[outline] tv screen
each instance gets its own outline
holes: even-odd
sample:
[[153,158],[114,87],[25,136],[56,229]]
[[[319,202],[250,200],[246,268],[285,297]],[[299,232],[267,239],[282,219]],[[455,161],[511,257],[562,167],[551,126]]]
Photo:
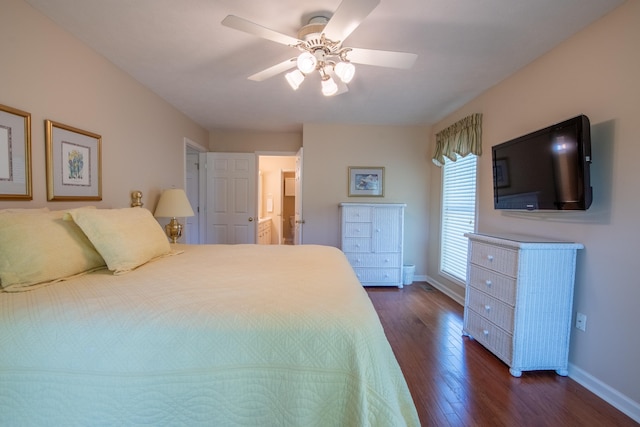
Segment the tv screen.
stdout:
[[592,189],[590,183],[591,148],[590,141],[590,122],[586,115],[576,117],[492,147],[494,194],[494,209],[535,210],[587,210],[592,203]]

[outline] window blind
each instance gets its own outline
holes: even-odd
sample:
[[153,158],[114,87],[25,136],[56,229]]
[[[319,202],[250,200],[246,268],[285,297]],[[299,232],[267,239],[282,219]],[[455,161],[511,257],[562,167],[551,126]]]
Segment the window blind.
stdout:
[[476,195],[476,173],[477,157],[471,154],[464,157],[458,157],[456,162],[446,159],[443,169],[443,193],[441,243],[441,254],[440,267],[441,271],[461,281],[466,282],[468,241],[464,233],[475,231]]

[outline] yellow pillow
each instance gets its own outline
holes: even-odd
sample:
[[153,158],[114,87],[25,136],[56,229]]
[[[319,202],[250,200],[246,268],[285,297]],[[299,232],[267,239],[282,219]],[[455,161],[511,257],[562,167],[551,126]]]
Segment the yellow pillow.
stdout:
[[86,235],[106,262],[108,268],[116,274],[121,274],[130,271],[154,258],[170,254],[171,248],[167,238],[161,226],[147,209],[137,207],[133,208],[113,209],[90,209],[82,208],[69,211],[68,214]]
[[57,211],[48,212],[44,211],[12,212],[0,212],[0,285],[6,291],[13,292],[33,289],[37,285],[45,285],[100,268],[104,268],[105,262],[77,225],[63,220],[63,212]]

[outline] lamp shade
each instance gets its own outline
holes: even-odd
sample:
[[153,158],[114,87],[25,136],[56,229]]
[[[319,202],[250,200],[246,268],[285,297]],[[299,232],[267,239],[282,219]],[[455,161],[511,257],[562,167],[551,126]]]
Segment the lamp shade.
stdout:
[[168,189],[163,192],[154,213],[154,217],[165,217],[169,218],[178,217],[189,217],[194,216],[193,210],[183,189]]
[[355,72],[355,67],[352,63],[348,62],[339,62],[335,67],[335,72],[340,78],[344,83],[349,83],[353,79]]
[[290,72],[285,75],[286,79],[292,88],[292,89],[297,90],[305,78],[304,74],[298,69],[293,70],[295,71]]
[[322,93],[326,96],[331,96],[337,93],[338,89],[337,85],[333,79],[331,77],[327,76],[327,78],[323,79],[321,82],[322,89]]
[[309,52],[305,51],[298,56],[297,61],[297,67],[301,72],[306,74],[310,73],[315,70],[317,64],[317,60],[315,56]]

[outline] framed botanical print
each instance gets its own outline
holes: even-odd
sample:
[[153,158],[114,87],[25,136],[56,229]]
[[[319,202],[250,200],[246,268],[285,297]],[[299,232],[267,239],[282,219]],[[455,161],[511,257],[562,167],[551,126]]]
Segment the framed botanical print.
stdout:
[[101,136],[94,133],[82,130],[46,119],[45,124],[47,183],[47,198],[51,201],[65,201],[80,200],[93,201],[102,200],[101,191],[102,178],[101,173]]
[[31,114],[5,105],[0,105],[0,200],[32,200],[31,145]]

